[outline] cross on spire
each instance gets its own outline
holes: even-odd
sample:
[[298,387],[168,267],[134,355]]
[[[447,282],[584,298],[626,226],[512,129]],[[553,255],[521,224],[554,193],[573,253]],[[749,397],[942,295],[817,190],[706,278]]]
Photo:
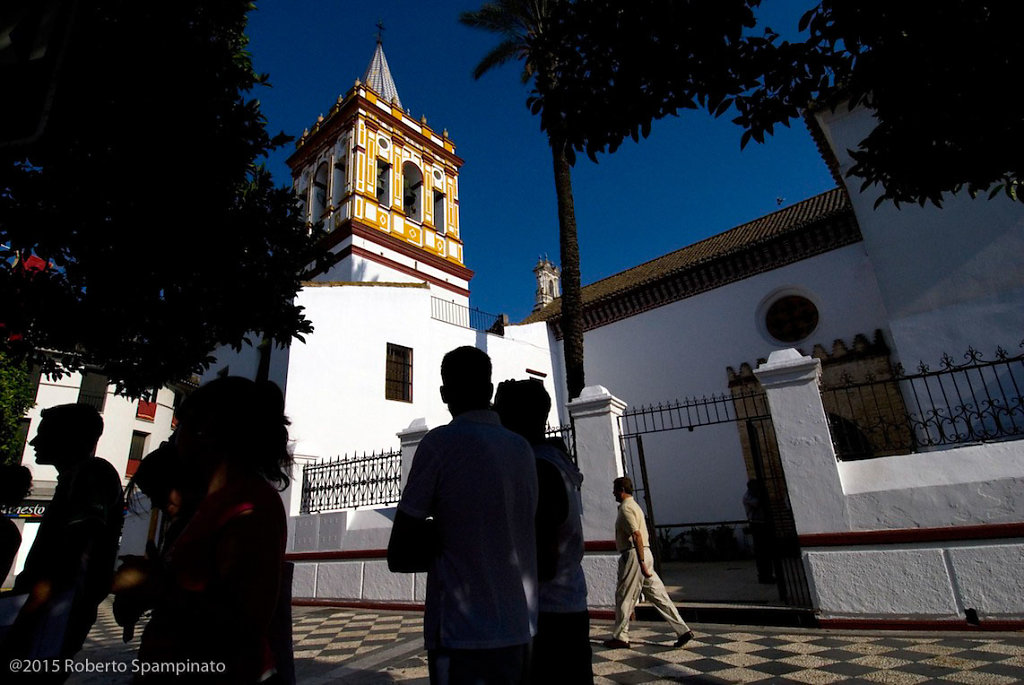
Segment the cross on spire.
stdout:
[[375,26],[378,29],[377,34],[377,43],[382,44],[382,39],[383,31],[386,30],[382,20],[378,20]]

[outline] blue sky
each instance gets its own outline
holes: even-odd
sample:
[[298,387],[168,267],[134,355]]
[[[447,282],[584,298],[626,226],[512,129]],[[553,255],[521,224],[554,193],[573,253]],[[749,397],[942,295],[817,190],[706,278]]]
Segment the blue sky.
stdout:
[[[558,263],[558,231],[550,152],[538,120],[524,106],[529,89],[519,81],[520,65],[508,64],[474,81],[471,70],[497,41],[496,36],[458,24],[459,12],[479,8],[480,2],[428,2],[409,0],[350,1],[259,0],[249,22],[250,49],[257,70],[269,74],[272,88],[256,91],[272,133],[283,131],[297,137],[363,74],[375,48],[377,21],[384,21],[384,48],[403,106],[415,117],[425,116],[434,130],[447,129],[465,163],[460,173],[460,218],[467,266],[477,272],[471,283],[471,305],[491,313],[507,313],[514,322],[528,315],[533,305],[535,284],[532,268],[542,254]],[[740,129],[730,122],[728,114],[717,120],[702,112],[689,112],[655,122],[650,138],[627,142],[614,154],[600,156],[598,165],[583,157],[576,164],[573,179],[584,285],[590,283],[776,210],[781,197],[785,206],[829,189],[835,184],[801,121],[780,130],[766,143],[739,150]],[[813,4],[810,0],[764,0],[764,11],[777,31],[792,30],[801,12]],[[291,144],[271,157],[268,164],[279,184],[291,184],[285,160],[293,149]]]

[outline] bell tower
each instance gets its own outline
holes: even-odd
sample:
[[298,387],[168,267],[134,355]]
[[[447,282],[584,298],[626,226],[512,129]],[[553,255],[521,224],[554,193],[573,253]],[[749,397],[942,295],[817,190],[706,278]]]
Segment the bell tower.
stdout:
[[427,124],[425,116],[416,121],[402,105],[378,34],[376,47],[364,75],[303,133],[287,162],[292,171],[293,185],[306,215],[308,230],[319,234],[333,256],[333,265],[314,280],[340,282],[424,282],[441,290],[444,298],[468,305],[471,270],[465,267],[459,218],[458,173],[464,161],[455,154],[455,146],[445,129],[439,134]]
[[541,257],[533,270],[537,281],[537,285],[533,312],[541,310],[560,296],[560,269],[545,257]]

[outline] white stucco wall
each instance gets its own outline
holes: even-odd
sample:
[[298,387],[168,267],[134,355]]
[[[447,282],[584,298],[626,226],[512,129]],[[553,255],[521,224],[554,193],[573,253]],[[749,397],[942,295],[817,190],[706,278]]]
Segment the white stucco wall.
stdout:
[[[329,269],[327,273],[317,278],[319,282],[353,282],[376,283],[396,282],[407,283],[422,283],[424,278],[361,256],[349,254]],[[354,246],[381,256],[383,258],[445,283],[449,283],[455,288],[468,291],[469,283],[437,268],[358,236],[350,236],[333,248],[332,252],[337,254]],[[451,290],[436,288],[435,295],[468,307],[469,300],[468,296]]]
[[[509,378],[528,378],[527,368],[545,374],[544,384],[553,395],[553,371],[548,346],[549,334],[544,324],[508,327],[502,337],[431,319],[430,299],[435,290],[423,287],[388,284],[353,284],[304,288],[297,299],[316,329],[304,342],[295,341],[290,349],[287,377],[286,412],[293,422],[290,431],[296,455],[320,458],[399,447],[396,434],[416,419],[425,418],[429,428],[447,423],[451,418],[439,395],[442,355],[459,346],[470,345],[483,349],[492,357],[494,384]],[[385,400],[385,367],[388,342],[413,349],[413,402]],[[553,409],[551,422],[558,420]]]
[[[632,407],[728,393],[727,366],[737,370],[744,361],[754,366],[759,358],[765,358],[774,350],[792,346],[771,339],[761,322],[765,303],[782,292],[796,292],[814,301],[821,320],[813,335],[797,345],[808,354],[816,343],[829,350],[837,338],[849,344],[857,333],[871,337],[877,328],[886,333],[886,313],[875,280],[874,272],[861,244],[853,244],[586,332],[585,341],[587,382],[604,386]],[[658,524],[735,520],[746,518],[741,503],[747,478],[742,459],[736,423],[645,436],[644,443]]]
[[[895,352],[909,370],[923,360],[934,367],[944,352],[958,358],[972,346],[991,358],[998,345],[1014,352],[1024,336],[1021,315],[1024,297],[1024,205],[1001,196],[989,201],[985,195],[973,201],[964,193],[947,199],[941,209],[933,206],[903,205],[898,209],[888,202],[875,209],[874,204],[880,193],[876,188],[860,193],[860,179],[854,178],[847,181],[855,213],[864,238],[864,248],[873,262],[884,304],[889,314]],[[853,163],[848,153],[869,133],[874,121],[868,110],[861,109],[849,112],[842,106],[836,113],[823,112],[817,116],[826,138],[837,158],[843,178]]]
[[898,528],[921,528],[1019,522],[1024,511],[1024,442],[1016,440],[997,443],[967,445],[951,449],[852,462],[840,462],[837,467],[847,501],[851,530],[863,530]]

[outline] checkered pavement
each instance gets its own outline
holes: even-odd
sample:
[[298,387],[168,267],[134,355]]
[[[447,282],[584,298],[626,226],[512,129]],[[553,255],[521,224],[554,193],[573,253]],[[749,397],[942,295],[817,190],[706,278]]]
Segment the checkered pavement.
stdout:
[[[803,628],[754,627],[717,624],[690,624],[697,636],[682,649],[673,649],[674,635],[665,623],[641,621],[631,625],[631,649],[607,649],[600,643],[611,635],[608,621],[593,621],[591,635],[594,649],[593,664],[597,683],[700,683],[706,685],[725,683],[890,683],[894,684],[945,683],[1008,685],[1024,682],[1024,632],[944,632],[846,631]],[[298,685],[401,683],[417,685],[428,683],[425,652],[422,648],[422,614],[323,607],[293,607],[293,637]],[[110,613],[108,599],[79,659],[131,661],[138,647],[138,637],[125,645]],[[78,685],[129,683],[130,677],[76,674],[67,681]]]
[[[702,625],[695,627],[696,638],[682,649],[671,649],[674,636],[661,625],[649,623],[631,630],[632,648],[610,650],[596,646],[593,664],[598,683],[700,682],[705,684],[728,683],[888,683],[912,685],[935,682],[1005,684],[1024,682],[1024,634],[957,633],[845,632],[790,628],[784,629]],[[607,627],[598,625],[593,633]]]

